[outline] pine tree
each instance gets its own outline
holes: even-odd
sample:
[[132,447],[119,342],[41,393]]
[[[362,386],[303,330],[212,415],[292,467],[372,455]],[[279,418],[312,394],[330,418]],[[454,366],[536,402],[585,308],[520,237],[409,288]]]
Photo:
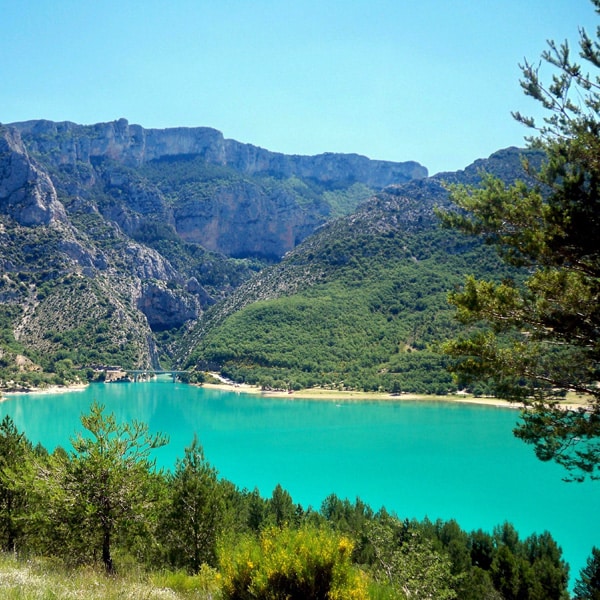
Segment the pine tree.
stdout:
[[588,558],[586,566],[581,569],[579,577],[574,586],[574,600],[600,600],[600,549],[593,547],[591,556]]
[[154,500],[152,481],[150,475],[156,464],[150,453],[168,442],[161,434],[150,435],[146,424],[135,422],[119,424],[113,414],[105,415],[103,406],[93,402],[89,414],[80,417],[85,433],[79,433],[71,440],[73,452],[55,452],[49,461],[40,464],[30,484],[46,508],[46,525],[57,543],[65,547],[56,547],[53,553],[72,553],[71,559],[77,562],[89,562],[99,555],[108,574],[114,572],[112,552],[115,537],[126,532],[128,526],[146,518],[149,506]]
[[[542,54],[542,64],[554,70],[549,84],[544,84],[539,67],[524,63],[522,86],[526,94],[539,101],[548,113],[541,124],[516,112],[515,118],[536,132],[529,140],[531,145],[544,151],[546,159],[538,171],[523,159],[530,179],[509,185],[491,176],[484,176],[480,187],[452,187],[452,199],[460,210],[441,214],[445,223],[470,234],[480,235],[496,247],[505,262],[522,269],[517,279],[497,282],[468,278],[463,290],[450,295],[461,323],[477,325],[474,335],[446,343],[446,351],[457,360],[453,368],[466,386],[482,380],[497,396],[524,403],[526,409],[516,435],[532,445],[541,460],[554,460],[568,469],[573,479],[600,477],[600,347],[600,145],[600,27],[595,41],[582,29],[580,35],[580,56],[595,74],[588,74],[571,56],[569,45],[549,42],[548,50]],[[558,403],[572,391],[588,396],[591,405],[582,410],[567,410]],[[592,1],[600,14],[600,0]]]
[[177,461],[175,471],[169,481],[170,497],[160,527],[167,550],[169,560],[175,567],[183,567],[193,574],[197,573],[203,563],[213,566],[217,564],[217,539],[223,527],[225,507],[224,499],[217,477],[217,472],[205,459],[203,449],[195,435],[192,444],[185,449],[184,458]]

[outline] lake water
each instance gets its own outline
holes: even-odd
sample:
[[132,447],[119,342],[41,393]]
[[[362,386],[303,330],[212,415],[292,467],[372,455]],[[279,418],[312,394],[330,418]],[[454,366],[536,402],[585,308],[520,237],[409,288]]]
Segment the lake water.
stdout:
[[196,433],[211,464],[225,477],[241,488],[258,488],[263,496],[269,496],[278,482],[290,492],[295,502],[318,509],[330,492],[353,501],[358,496],[376,510],[382,506],[404,518],[456,519],[465,531],[480,528],[489,531],[506,520],[514,524],[522,536],[550,530],[571,566],[571,581],[575,580],[595,544],[600,547],[600,523],[596,515],[600,504],[600,482],[564,483],[562,468],[536,460],[532,448],[515,439],[511,433],[519,414],[515,410],[441,402],[374,402],[308,401],[292,398],[276,399],[176,384],[167,379],[143,383],[91,385],[83,391],[61,394],[8,396],[0,405],[0,416],[9,415],[33,443],[40,442],[50,450],[60,444],[70,450],[69,438],[81,428],[79,418],[96,399],[121,420],[138,420],[147,423],[152,431],[169,434],[170,444],[156,452],[159,465],[170,469]]

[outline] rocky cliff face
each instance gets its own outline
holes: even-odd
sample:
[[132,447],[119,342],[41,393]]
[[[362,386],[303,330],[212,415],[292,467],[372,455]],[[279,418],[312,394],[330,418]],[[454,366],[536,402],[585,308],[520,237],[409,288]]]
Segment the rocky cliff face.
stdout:
[[[181,239],[232,257],[255,257],[276,261],[327,220],[332,209],[322,196],[329,190],[343,191],[357,183],[374,190],[427,176],[427,170],[416,162],[397,163],[373,160],[354,154],[324,154],[316,156],[289,156],[224,138],[221,132],[208,128],[145,129],[121,119],[115,122],[84,126],[69,122],[31,121],[11,125],[12,131],[19,133],[30,153],[50,169],[59,193],[80,198],[103,195],[112,199],[95,208],[129,235],[134,235],[151,219],[170,225]],[[180,173],[180,182],[174,182],[169,170]]]
[[56,191],[48,175],[31,160],[21,139],[16,131],[8,128],[0,128],[0,210],[15,219],[19,224],[27,226],[42,225],[66,221],[66,214],[63,206],[58,200]]
[[159,339],[168,340],[172,332],[197,320],[208,306],[225,297],[267,262],[276,262],[328,220],[332,211],[331,196],[347,212],[381,186],[425,177],[427,171],[416,163],[373,161],[358,155],[288,156],[230,140],[211,128],[146,129],[123,120],[87,126],[67,122],[33,121],[0,126],[0,298],[4,316],[0,326],[0,351],[12,356],[11,340],[2,336],[9,331],[25,356],[30,349],[42,354],[50,369],[54,362],[67,358],[77,364],[103,363],[142,368],[157,365],[166,348],[157,347]]
[[224,138],[221,132],[207,127],[189,128],[145,129],[138,125],[130,124],[125,118],[114,122],[85,126],[69,122],[56,123],[42,120],[10,124],[19,131],[35,151],[45,155],[53,154],[61,164],[80,162],[88,163],[95,158],[107,158],[136,168],[148,162],[168,157],[187,155],[201,156],[208,164],[227,166],[237,171],[248,174],[267,174],[285,177],[295,176],[323,182],[361,182],[367,185],[381,188],[389,185],[427,176],[427,169],[414,161],[398,163],[386,161],[371,160],[357,154],[341,154],[329,153],[313,156],[288,155],[273,152],[251,145]]

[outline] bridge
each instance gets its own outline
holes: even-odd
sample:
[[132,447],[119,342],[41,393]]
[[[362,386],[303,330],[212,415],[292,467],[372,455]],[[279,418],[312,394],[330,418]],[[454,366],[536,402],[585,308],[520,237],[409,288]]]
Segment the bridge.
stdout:
[[140,378],[140,376],[151,376],[164,374],[168,374],[172,377],[173,383],[175,383],[178,375],[185,373],[188,373],[188,371],[180,370],[173,370],[151,369],[134,370],[130,369],[123,369],[127,374],[133,377],[134,382],[137,382]]

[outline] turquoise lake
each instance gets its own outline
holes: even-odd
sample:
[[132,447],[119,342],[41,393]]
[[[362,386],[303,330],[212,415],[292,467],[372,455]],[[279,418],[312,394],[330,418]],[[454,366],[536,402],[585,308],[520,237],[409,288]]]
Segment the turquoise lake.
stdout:
[[295,502],[318,509],[325,497],[331,493],[352,500],[359,497],[376,509],[384,506],[402,518],[456,519],[466,531],[479,528],[489,531],[506,520],[513,523],[523,537],[548,530],[562,548],[574,581],[594,546],[600,546],[600,523],[596,517],[600,502],[600,482],[564,483],[562,468],[536,460],[532,449],[513,437],[512,430],[519,415],[516,410],[442,402],[379,402],[307,401],[292,397],[281,399],[175,384],[166,379],[143,383],[95,384],[82,391],[59,394],[8,395],[0,405],[0,416],[9,415],[32,442],[54,449],[58,444],[70,450],[69,438],[81,428],[79,418],[96,399],[121,420],[136,419],[147,423],[152,431],[167,433],[171,443],[155,453],[159,465],[170,469],[196,433],[211,464],[225,477],[241,488],[258,488],[263,496],[269,496],[278,482],[290,492]]

